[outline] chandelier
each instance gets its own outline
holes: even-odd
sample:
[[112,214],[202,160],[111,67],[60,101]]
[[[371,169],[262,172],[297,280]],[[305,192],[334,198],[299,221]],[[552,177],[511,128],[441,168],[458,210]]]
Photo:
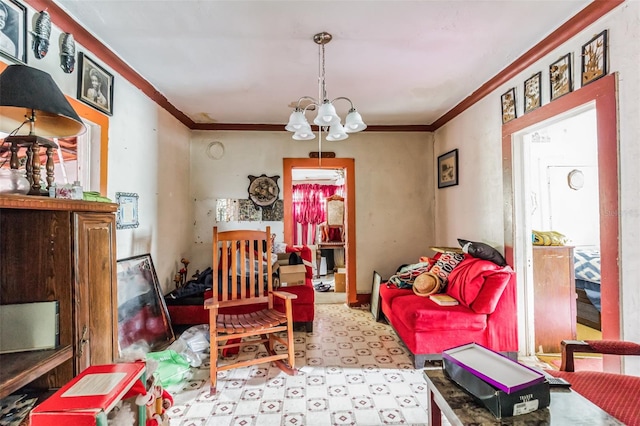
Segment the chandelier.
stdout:
[[[366,125],[350,99],[345,97],[338,97],[330,101],[327,96],[325,81],[325,45],[332,40],[332,35],[326,32],[322,32],[314,35],[313,40],[319,47],[318,99],[306,95],[299,99],[295,108],[291,115],[285,129],[294,133],[292,137],[296,140],[311,140],[316,138],[310,125],[305,116],[306,111],[316,110],[317,114],[313,123],[318,126],[319,142],[319,154],[321,158],[322,135],[323,131],[327,133],[326,140],[331,141],[339,141],[347,138],[349,133],[354,133],[366,129]],[[350,109],[347,115],[343,126],[334,106],[334,102],[338,100],[344,100],[350,103]],[[306,106],[302,106],[304,100],[310,101]]]

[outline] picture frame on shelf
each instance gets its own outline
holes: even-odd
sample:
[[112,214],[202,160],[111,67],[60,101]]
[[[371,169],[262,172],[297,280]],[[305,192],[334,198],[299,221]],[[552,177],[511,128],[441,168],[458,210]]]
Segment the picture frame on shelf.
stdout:
[[[145,254],[117,260],[117,292],[118,330],[119,356],[130,346],[144,342],[151,351],[161,349],[175,340],[175,336],[170,321],[169,315],[150,254]],[[144,327],[139,326],[144,323]]]
[[371,302],[371,312],[375,321],[379,321],[381,312],[380,299],[380,286],[382,283],[382,279],[380,274],[376,270],[373,273],[372,285]]
[[524,82],[524,112],[525,114],[536,109],[541,106],[541,72],[538,72]]
[[27,64],[27,11],[25,6],[16,0],[0,0],[0,13],[4,17],[0,21],[3,25],[0,28],[0,55],[9,59],[15,62]]
[[87,56],[82,51],[78,55],[80,72],[78,72],[77,97],[81,101],[110,116],[113,115],[113,98],[114,76]]
[[552,101],[564,95],[569,93],[573,90],[572,83],[572,78],[571,53],[567,53],[549,66],[549,74],[551,97],[550,97]]
[[582,86],[590,83],[604,76],[608,73],[608,30],[604,30],[582,46],[581,53],[581,76]]
[[138,213],[138,194],[134,193],[116,192],[116,202],[118,205],[118,209],[116,215],[116,229],[127,229],[136,228],[139,226]]
[[437,160],[438,172],[438,188],[443,188],[458,185],[458,148],[453,150],[439,156]]
[[501,103],[502,123],[505,124],[513,119],[517,118],[516,107],[516,100],[515,86],[503,94],[501,96]]

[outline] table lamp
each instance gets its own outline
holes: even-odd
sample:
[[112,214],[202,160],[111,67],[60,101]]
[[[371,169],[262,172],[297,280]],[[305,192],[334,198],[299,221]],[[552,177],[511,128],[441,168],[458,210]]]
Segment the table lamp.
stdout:
[[[83,133],[86,129],[82,121],[53,80],[51,76],[44,71],[21,64],[9,65],[0,75],[0,132],[9,133],[4,142],[11,143],[11,169],[18,169],[17,151],[20,146],[27,146],[27,177],[32,185],[30,194],[40,195],[40,165],[39,150],[40,146],[46,146],[48,151],[47,178],[49,186],[53,181],[53,159],[51,153],[58,146],[46,137],[69,137]],[[25,129],[29,134],[20,134],[21,130],[28,123]]]

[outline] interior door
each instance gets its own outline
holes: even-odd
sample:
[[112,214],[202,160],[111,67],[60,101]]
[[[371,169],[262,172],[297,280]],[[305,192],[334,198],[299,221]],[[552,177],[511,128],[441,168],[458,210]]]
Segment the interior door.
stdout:
[[284,228],[284,242],[292,245],[293,237],[293,228],[294,224],[291,215],[287,213],[292,211],[292,169],[297,168],[320,168],[345,169],[345,227],[344,231],[345,239],[345,261],[347,280],[346,284],[347,304],[357,304],[356,249],[355,216],[356,212],[355,201],[355,161],[351,158],[283,158],[283,165]]

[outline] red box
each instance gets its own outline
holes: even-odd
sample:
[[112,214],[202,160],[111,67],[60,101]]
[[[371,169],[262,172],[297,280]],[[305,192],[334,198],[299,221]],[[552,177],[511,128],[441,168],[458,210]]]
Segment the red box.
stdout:
[[[144,378],[145,368],[145,362],[115,364],[90,366],[42,403],[34,408],[30,414],[30,426],[56,426],[66,424],[77,426],[95,426],[101,417],[105,420],[100,424],[106,424],[106,416],[131,388],[136,381]],[[144,410],[140,410],[140,414],[144,415]],[[142,418],[140,424],[145,423]]]

